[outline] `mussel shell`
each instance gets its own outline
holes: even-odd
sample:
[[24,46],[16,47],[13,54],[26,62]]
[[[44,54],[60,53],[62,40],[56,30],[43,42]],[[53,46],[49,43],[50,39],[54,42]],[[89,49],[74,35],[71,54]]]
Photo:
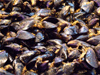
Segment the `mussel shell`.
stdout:
[[68,15],[70,8],[70,6],[66,6],[64,7],[63,7],[59,14],[61,16],[59,17],[64,17]]
[[34,39],[35,37],[32,33],[25,31],[18,31],[16,38],[24,40]]
[[83,2],[81,7],[84,11],[88,13],[92,11],[90,10],[92,10],[94,5],[94,1],[89,1],[91,2]]
[[50,16],[51,14],[51,10],[45,9],[40,9],[37,13],[37,15],[43,17]]
[[79,35],[80,34],[88,33],[89,30],[87,26],[82,26],[79,31]]
[[72,40],[70,41],[66,44],[72,47],[76,47],[80,44],[81,44],[87,47],[90,47],[91,45],[83,41],[76,40]]
[[47,70],[48,70],[49,66],[48,65],[49,62],[48,61],[44,61],[44,62],[37,64],[37,68],[39,72],[43,72]]
[[92,48],[88,48],[90,49],[87,49],[86,58],[86,62],[91,66],[95,68],[99,67],[98,66],[98,62],[97,57],[93,49]]
[[14,68],[15,70],[15,74],[17,75],[21,75],[24,67],[25,66],[21,63],[16,63]]
[[75,59],[79,57],[80,56],[80,52],[78,50],[74,50],[70,52],[68,56],[69,59]]
[[99,18],[95,18],[90,20],[88,25],[91,26],[95,25],[99,20]]
[[19,22],[12,23],[11,25],[16,31],[21,30],[26,30],[30,28],[30,26],[31,28],[33,24],[34,26],[34,19],[30,18],[26,19],[25,19]]
[[20,55],[20,59],[23,63],[27,64],[31,59],[41,53],[39,52],[41,51],[35,50],[37,51],[26,51],[22,54]]
[[66,75],[71,75],[69,74],[73,73],[75,67],[75,63],[67,63],[63,65],[63,70]]
[[50,22],[44,21],[43,20],[43,24],[44,28],[49,29],[51,29],[54,28],[52,29],[57,28],[57,25]]
[[55,57],[54,62],[55,65],[59,65],[64,59],[63,59],[60,57]]
[[1,67],[7,62],[8,58],[8,53],[5,52],[7,51],[1,51],[0,54],[0,67]]
[[20,52],[21,50],[21,46],[15,43],[11,43],[13,44],[6,45],[5,47],[10,49],[16,52]]
[[100,35],[98,35],[93,37],[92,37],[87,40],[87,42],[91,43],[89,44],[98,45],[100,42]]
[[95,51],[97,55],[98,60],[100,60],[100,44],[99,44],[95,47]]
[[88,39],[90,37],[87,35],[81,35],[79,36],[75,39],[83,41]]
[[61,45],[62,44],[62,40],[58,39],[50,39],[52,40],[48,40],[47,43],[50,45]]
[[44,35],[40,32],[39,31],[36,35],[35,42],[40,42],[44,40]]

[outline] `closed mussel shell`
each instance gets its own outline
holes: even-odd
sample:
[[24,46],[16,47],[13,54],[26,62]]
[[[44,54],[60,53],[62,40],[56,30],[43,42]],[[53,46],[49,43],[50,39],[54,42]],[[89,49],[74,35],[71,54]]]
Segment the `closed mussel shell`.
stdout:
[[97,57],[94,50],[92,48],[88,48],[87,50],[86,57],[86,62],[91,66],[95,68],[99,67],[98,66],[98,62]]

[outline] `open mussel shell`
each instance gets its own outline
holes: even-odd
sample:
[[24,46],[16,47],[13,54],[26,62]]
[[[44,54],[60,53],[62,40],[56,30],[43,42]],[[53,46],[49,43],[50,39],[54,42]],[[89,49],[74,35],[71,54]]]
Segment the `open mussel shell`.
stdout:
[[35,37],[36,36],[29,32],[25,31],[20,30],[22,31],[18,31],[16,38],[24,40],[34,39]]
[[92,48],[88,48],[87,50],[86,57],[86,62],[91,66],[95,68],[99,67],[98,66],[98,62],[97,57],[95,52]]
[[7,62],[8,58],[8,53],[5,52],[7,51],[0,51],[0,67],[1,67]]

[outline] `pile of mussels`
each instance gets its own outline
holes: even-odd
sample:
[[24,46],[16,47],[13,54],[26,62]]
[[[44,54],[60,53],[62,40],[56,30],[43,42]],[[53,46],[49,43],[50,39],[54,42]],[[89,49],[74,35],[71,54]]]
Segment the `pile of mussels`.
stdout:
[[0,0],[0,75],[99,75],[100,73],[100,0]]

